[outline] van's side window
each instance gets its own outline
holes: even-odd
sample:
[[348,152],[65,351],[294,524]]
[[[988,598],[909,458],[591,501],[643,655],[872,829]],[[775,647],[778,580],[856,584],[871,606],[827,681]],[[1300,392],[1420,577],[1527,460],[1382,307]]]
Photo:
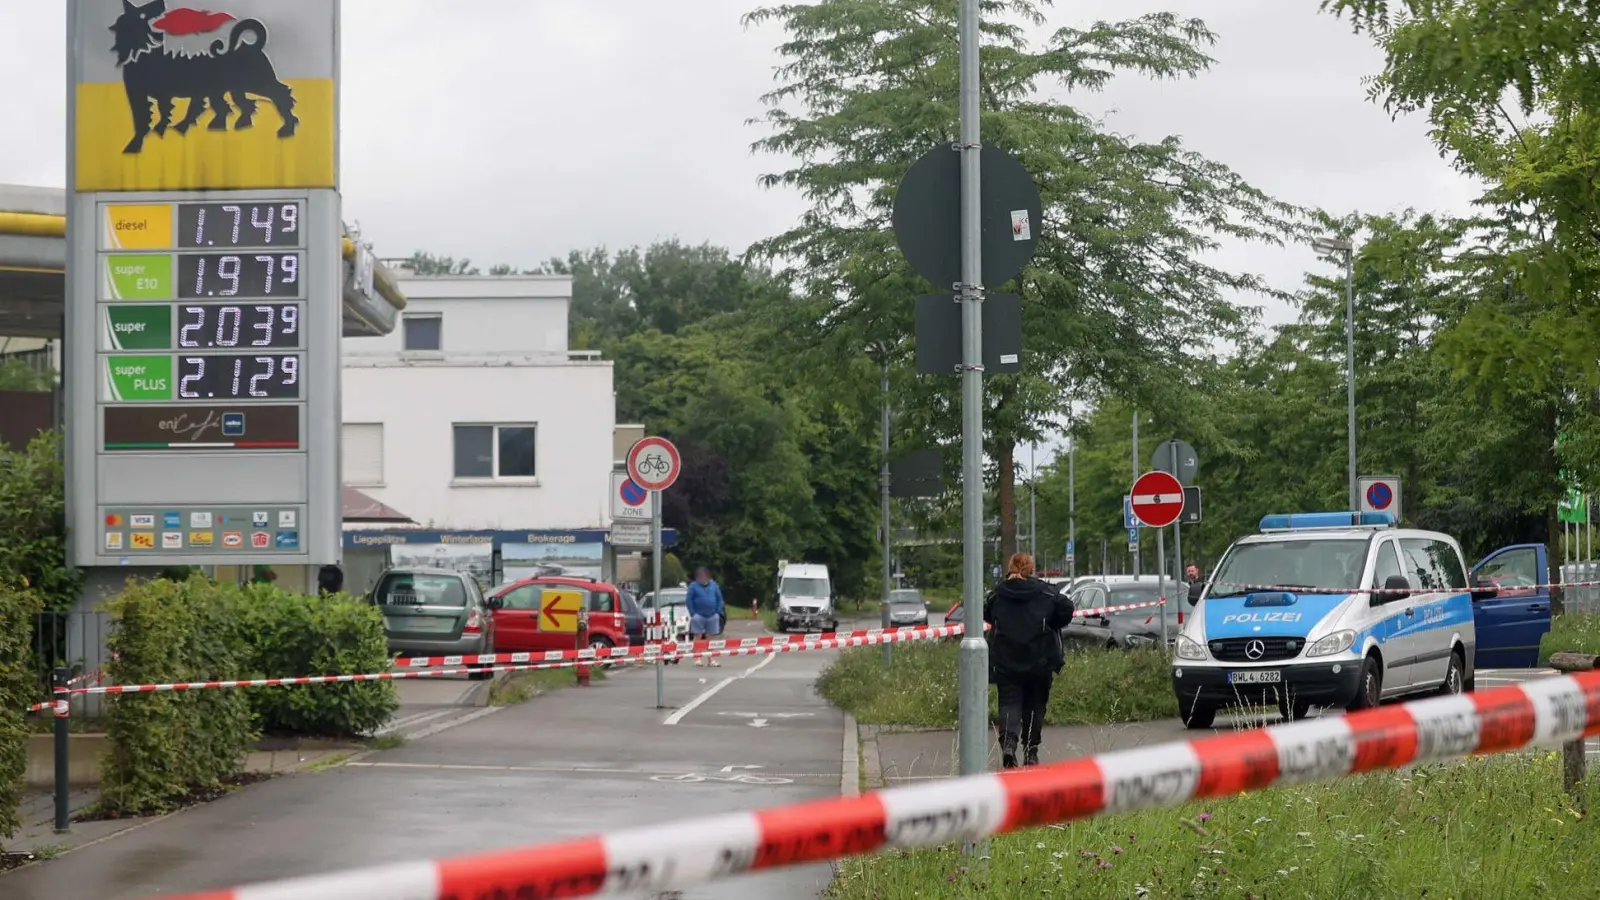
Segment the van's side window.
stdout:
[[[1451,586],[1446,582],[1447,574],[1435,548],[1436,541],[1420,538],[1401,539],[1401,550],[1407,577],[1411,579],[1414,588],[1426,591],[1443,590]],[[1441,545],[1448,551],[1448,545]]]
[[1453,590],[1465,590],[1469,585],[1466,571],[1458,553],[1449,543],[1433,540],[1433,557],[1438,567],[1442,571],[1446,587]]
[[[1370,587],[1379,588],[1384,587],[1390,577],[1406,575],[1397,556],[1395,541],[1385,541],[1378,549],[1374,567],[1374,573]],[[1393,594],[1381,594],[1377,598],[1381,603],[1395,598]]]

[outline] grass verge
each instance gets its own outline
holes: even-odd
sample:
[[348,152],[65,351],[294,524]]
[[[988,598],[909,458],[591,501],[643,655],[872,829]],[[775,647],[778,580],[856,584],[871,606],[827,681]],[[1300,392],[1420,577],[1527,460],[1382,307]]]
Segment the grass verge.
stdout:
[[[818,680],[817,689],[824,697],[865,724],[940,727],[955,727],[958,707],[957,642],[928,641],[893,646],[891,667],[883,667],[880,647],[855,648],[842,652]],[[1069,652],[1064,670],[1056,678],[1047,713],[1048,725],[1102,724],[1170,718],[1178,715],[1166,656],[1155,650],[1127,651],[1098,649]],[[990,688],[991,716],[995,713],[996,691]]]
[[[532,670],[510,673],[509,677],[496,682],[491,688],[488,704],[492,706],[507,706],[521,703],[553,690],[577,685],[575,669],[568,668]],[[601,681],[607,676],[602,666],[590,666],[591,682]]]
[[[1322,784],[1287,787],[1189,805],[1173,810],[1122,814],[994,838],[986,861],[964,856],[959,848],[919,850],[845,861],[827,896],[833,900],[898,900],[917,897],[1066,896],[1081,900],[1097,898],[1226,898],[1348,900],[1387,898],[1515,898],[1592,896],[1600,873],[1600,831],[1575,810],[1560,788],[1560,754],[1543,752],[1474,759],[1459,765],[1377,773]],[[1589,809],[1600,801],[1599,780],[1584,785]]]
[[1551,630],[1544,635],[1541,641],[1540,654],[1540,664],[1547,663],[1551,653],[1566,651],[1600,655],[1600,614],[1569,613],[1553,618]]

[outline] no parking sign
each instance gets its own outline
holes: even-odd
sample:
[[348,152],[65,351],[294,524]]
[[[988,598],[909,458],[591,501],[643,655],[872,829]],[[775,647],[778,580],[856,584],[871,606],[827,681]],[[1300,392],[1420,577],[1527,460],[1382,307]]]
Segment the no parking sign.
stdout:
[[1358,488],[1361,512],[1386,512],[1392,514],[1398,523],[1401,516],[1401,482],[1397,476],[1366,476],[1358,479]]

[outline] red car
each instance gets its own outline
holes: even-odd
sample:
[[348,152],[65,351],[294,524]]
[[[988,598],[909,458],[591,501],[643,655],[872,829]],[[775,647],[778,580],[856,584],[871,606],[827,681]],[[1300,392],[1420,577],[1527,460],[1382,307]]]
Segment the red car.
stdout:
[[540,630],[540,612],[544,591],[551,589],[574,590],[584,593],[583,609],[588,609],[589,646],[600,650],[630,645],[624,601],[618,588],[609,583],[568,576],[545,576],[521,580],[498,587],[489,596],[495,627],[495,647],[498,652],[533,652],[574,649],[576,636],[570,632]]

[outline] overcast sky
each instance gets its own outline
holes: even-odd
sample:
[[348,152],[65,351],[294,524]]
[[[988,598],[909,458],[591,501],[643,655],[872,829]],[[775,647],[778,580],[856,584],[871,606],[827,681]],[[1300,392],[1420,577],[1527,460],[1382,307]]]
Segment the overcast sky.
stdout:
[[[689,242],[707,240],[738,249],[789,226],[803,207],[796,195],[759,188],[757,177],[782,165],[748,150],[761,131],[744,121],[762,112],[758,96],[769,88],[781,32],[740,26],[753,0],[344,0],[343,181],[346,220],[356,220],[382,256],[404,256],[419,248],[489,263],[531,265],[575,247],[632,245],[674,236]],[[1380,54],[1343,22],[1317,12],[1318,0],[1069,0],[1052,12],[1052,25],[1078,25],[1163,9],[1204,19],[1220,37],[1214,70],[1195,81],[1154,83],[1131,77],[1074,101],[1106,117],[1109,127],[1153,141],[1172,133],[1284,200],[1337,211],[1463,210],[1475,191],[1437,156],[1419,119],[1394,122],[1367,99],[1360,79],[1380,69]],[[0,99],[0,182],[60,186],[64,179],[64,14],[56,1],[1,0],[8,26],[0,32],[0,83],[16,86]],[[1292,288],[1315,259],[1309,249],[1229,248],[1224,261]],[[1268,311],[1271,321],[1289,317],[1282,308]]]

